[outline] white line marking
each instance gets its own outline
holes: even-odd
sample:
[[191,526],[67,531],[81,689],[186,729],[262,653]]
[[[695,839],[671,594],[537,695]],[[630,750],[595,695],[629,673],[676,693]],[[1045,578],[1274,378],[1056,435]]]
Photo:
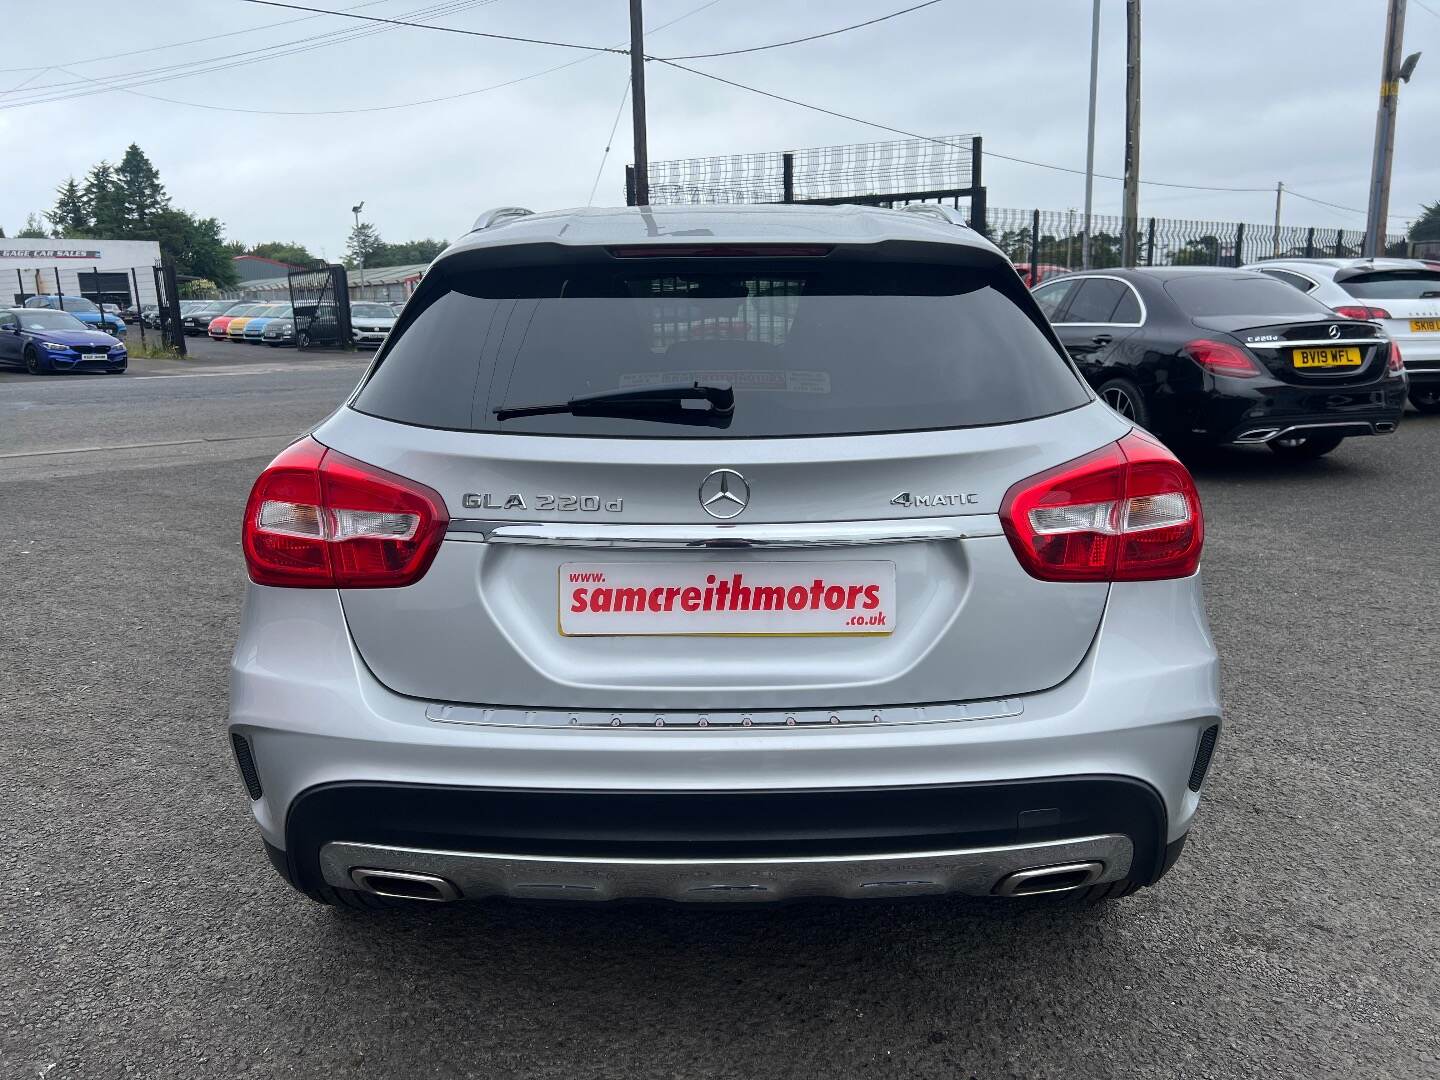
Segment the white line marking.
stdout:
[[77,454],[111,451],[219,443],[238,441],[273,439],[293,439],[296,433],[286,432],[241,436],[219,437],[105,446],[94,446],[38,451],[0,453],[0,459],[8,459]]

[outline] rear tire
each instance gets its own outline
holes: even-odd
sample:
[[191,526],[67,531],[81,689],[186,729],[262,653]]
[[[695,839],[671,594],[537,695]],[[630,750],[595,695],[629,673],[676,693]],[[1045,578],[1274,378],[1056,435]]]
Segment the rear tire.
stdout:
[[1328,434],[1279,439],[1272,439],[1266,444],[1272,452],[1283,459],[1298,461],[1303,460],[1314,460],[1336,449],[1344,440],[1345,436]]
[[1122,378],[1113,378],[1100,385],[1097,391],[1102,400],[1124,418],[1143,428],[1148,428],[1151,417],[1150,411],[1139,388],[1130,380]]
[[1423,388],[1412,388],[1409,393],[1410,402],[1421,414],[1433,414],[1440,413],[1440,387],[1427,387]]

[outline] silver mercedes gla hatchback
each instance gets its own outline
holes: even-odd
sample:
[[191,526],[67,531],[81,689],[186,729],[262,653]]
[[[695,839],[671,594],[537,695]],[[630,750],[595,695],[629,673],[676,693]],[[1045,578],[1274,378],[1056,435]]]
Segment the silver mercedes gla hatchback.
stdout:
[[244,509],[243,548],[251,581],[233,667],[229,733],[272,864],[310,898],[353,906],[477,897],[734,901],[927,894],[1119,896],[1159,880],[1183,848],[1220,726],[1216,660],[1198,577],[1204,522],[1190,474],[1163,446],[1093,398],[1013,268],[995,247],[940,208],[729,206],[492,213],[435,261],[351,399],[262,472]]

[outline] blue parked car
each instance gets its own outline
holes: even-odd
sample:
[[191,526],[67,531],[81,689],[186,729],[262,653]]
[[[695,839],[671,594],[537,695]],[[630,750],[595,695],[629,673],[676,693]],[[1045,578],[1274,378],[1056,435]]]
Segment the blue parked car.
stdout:
[[0,311],[0,364],[23,366],[29,373],[37,375],[72,370],[100,370],[109,373],[122,373],[127,369],[128,357],[125,345],[114,336],[95,329],[83,322],[75,315],[59,310],[27,307]]
[[261,343],[264,337],[264,330],[272,322],[278,319],[288,319],[293,317],[292,305],[288,303],[277,302],[267,305],[260,315],[250,317],[243,327],[243,340],[247,343]]
[[105,313],[94,303],[87,298],[70,295],[35,295],[24,301],[24,308],[60,310],[70,313],[91,327],[123,338],[126,332],[125,324],[118,314]]

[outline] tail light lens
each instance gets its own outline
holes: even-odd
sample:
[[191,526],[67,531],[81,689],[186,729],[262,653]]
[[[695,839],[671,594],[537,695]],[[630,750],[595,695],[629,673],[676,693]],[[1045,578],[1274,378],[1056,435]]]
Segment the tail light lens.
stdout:
[[1182,351],[1203,368],[1213,374],[1245,378],[1259,375],[1263,372],[1253,358],[1241,347],[1229,343],[1203,339],[1188,342]]
[[1397,342],[1391,340],[1389,348],[1388,371],[1393,374],[1397,374],[1403,371],[1403,360],[1400,348]]
[[280,453],[255,482],[246,507],[242,539],[249,577],[259,585],[307,588],[377,588],[406,586],[422,578],[433,560],[449,523],[442,498],[429,487],[355,460],[306,437]]
[[1383,320],[1392,318],[1391,314],[1385,309],[1371,306],[1355,305],[1336,306],[1333,310],[1342,317],[1369,321],[1376,320]]
[[1135,429],[1123,438],[1095,452],[1013,485],[1003,499],[1000,514],[1004,530],[1023,567],[1035,578],[1052,581],[1134,581],[1186,577],[1198,567],[1204,537],[1203,512],[1191,475],[1167,448]]

